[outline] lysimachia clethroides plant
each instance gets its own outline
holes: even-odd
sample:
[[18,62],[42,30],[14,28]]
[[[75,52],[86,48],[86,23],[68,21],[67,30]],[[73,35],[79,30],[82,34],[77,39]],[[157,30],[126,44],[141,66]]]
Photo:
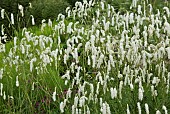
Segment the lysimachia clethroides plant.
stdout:
[[[132,114],[159,114],[163,113],[168,114],[170,107],[170,103],[168,99],[170,99],[170,27],[169,20],[170,12],[168,7],[164,7],[163,9],[158,9],[154,12],[151,4],[148,4],[148,0],[133,0],[129,11],[124,12],[116,11],[112,5],[104,1],[87,0],[83,0],[83,2],[76,2],[75,7],[71,8],[71,7],[66,8],[66,15],[59,14],[54,23],[49,19],[46,24],[46,20],[42,20],[41,32],[42,34],[37,35],[24,27],[23,32],[22,39],[15,37],[14,43],[10,49],[6,49],[5,45],[0,45],[0,53],[8,52],[1,60],[4,65],[0,67],[0,81],[8,74],[7,66],[12,69],[13,68],[17,73],[14,78],[17,89],[22,88],[22,71],[20,70],[22,66],[27,66],[27,72],[34,77],[40,77],[53,71],[54,73],[47,76],[44,80],[51,78],[60,79],[63,85],[59,85],[59,81],[53,80],[54,84],[52,87],[50,94],[52,104],[57,104],[53,106],[59,109],[59,113],[86,114],[125,114],[123,113]],[[4,89],[5,84],[4,82],[0,83],[0,93],[1,99],[7,100],[13,94]],[[30,90],[36,91],[36,85],[42,81],[37,79],[37,82],[32,82]],[[47,28],[51,30],[49,35],[44,34]],[[31,16],[33,26],[35,24],[33,16]],[[3,14],[4,10],[1,10],[1,18],[3,18]],[[23,7],[19,6],[21,13]],[[17,97],[13,96],[13,100]],[[11,23],[12,19],[12,13],[11,16]]]

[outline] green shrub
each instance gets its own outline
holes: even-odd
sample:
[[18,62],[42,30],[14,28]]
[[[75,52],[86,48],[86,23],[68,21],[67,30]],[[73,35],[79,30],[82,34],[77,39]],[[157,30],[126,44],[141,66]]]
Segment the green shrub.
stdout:
[[66,1],[62,0],[34,0],[32,3],[32,8],[31,8],[29,13],[34,16],[36,24],[40,24],[42,19],[52,19],[52,20],[57,18],[58,14],[61,13],[65,13],[66,6],[67,8],[69,5]]

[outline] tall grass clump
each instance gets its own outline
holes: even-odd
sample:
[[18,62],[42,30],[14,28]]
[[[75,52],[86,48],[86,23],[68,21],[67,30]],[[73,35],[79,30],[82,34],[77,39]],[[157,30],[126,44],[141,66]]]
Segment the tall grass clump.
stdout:
[[114,113],[119,114],[144,114],[157,114],[170,112],[170,37],[170,28],[169,19],[170,13],[168,4],[161,9],[156,9],[147,1],[132,0],[129,10],[116,10],[114,6],[104,1],[85,0],[82,2],[76,2],[74,8],[67,7],[65,11],[65,15],[61,13],[56,17],[56,21],[46,20],[42,20],[40,27],[24,28],[21,33],[20,37],[14,37],[14,41],[6,44],[1,44],[0,53],[0,113],[50,113],[79,114],[83,113],[88,114],[110,114]]

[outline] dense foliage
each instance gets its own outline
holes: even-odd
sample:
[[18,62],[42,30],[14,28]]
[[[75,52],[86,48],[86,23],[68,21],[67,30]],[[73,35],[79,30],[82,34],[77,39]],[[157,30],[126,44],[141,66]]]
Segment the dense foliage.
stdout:
[[32,3],[32,8],[30,10],[30,14],[34,16],[35,20],[35,21],[37,24],[41,24],[41,21],[44,19],[49,20],[47,19],[56,20],[59,13],[63,13],[64,15],[66,7],[70,6],[69,5],[65,0],[34,0]]

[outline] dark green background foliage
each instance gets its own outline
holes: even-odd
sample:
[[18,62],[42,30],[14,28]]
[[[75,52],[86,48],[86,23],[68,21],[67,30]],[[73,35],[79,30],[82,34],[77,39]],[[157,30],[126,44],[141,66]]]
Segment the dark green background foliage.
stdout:
[[[37,25],[41,24],[41,20],[44,19],[49,20],[47,19],[52,19],[52,20],[56,19],[59,13],[63,13],[65,12],[65,8],[71,5],[66,1],[68,0],[0,0],[0,10],[3,9],[5,9],[5,19],[2,19],[0,16],[0,30],[1,32],[1,27],[2,23],[4,26],[5,30],[5,34],[7,34],[8,38],[11,39],[14,34],[15,29],[17,31],[22,28],[31,26],[31,19],[30,15],[32,15],[34,16],[36,25]],[[24,17],[21,17],[21,14],[18,8],[19,3],[20,4],[24,7]],[[15,14],[14,15],[15,24],[13,25],[10,24],[11,18],[11,13]],[[29,7],[29,3],[32,3],[32,8]],[[1,37],[2,35],[0,31],[0,35]]]
[[[0,18],[0,29],[1,31],[1,26],[3,23],[5,30],[5,34],[7,34],[9,40],[10,39],[11,39],[14,33],[14,30],[17,30],[21,28],[21,27],[25,27],[26,25],[26,23],[28,19],[26,19],[27,15],[26,17],[26,13],[28,10],[29,2],[32,2],[32,0],[0,0],[0,10],[3,9],[5,9],[5,17],[4,19]],[[24,12],[25,16],[23,17],[21,17],[21,13],[20,15],[18,8],[18,4],[22,4],[20,5],[24,6]],[[11,18],[11,13],[15,14],[14,15],[15,24],[13,25],[10,24]],[[1,37],[1,33],[0,31],[0,35]]]
[[[74,6],[76,1],[83,2],[83,0],[65,0],[72,6]],[[89,1],[90,0],[88,0],[88,1]]]
[[66,2],[68,1],[62,0],[34,0],[32,3],[32,8],[28,11],[30,11],[29,13],[34,16],[35,20],[36,23],[39,24],[40,24],[42,19],[44,19],[48,20],[49,19],[53,19],[51,20],[57,19],[57,17],[59,13],[63,13],[64,15],[66,7],[70,6],[68,5],[70,4]]
[[32,2],[34,0],[0,0],[0,7],[4,9],[9,12],[16,14],[18,13],[18,4],[20,4],[24,6],[25,7],[29,6],[29,2]]
[[[13,13],[15,18],[16,23],[19,23],[19,25],[15,25],[15,27],[27,27],[32,24],[30,22],[30,15],[33,15],[35,19],[37,25],[40,24],[42,19],[47,19],[45,20],[52,19],[56,19],[59,13],[65,13],[65,8],[69,6],[74,6],[74,5],[76,1],[80,1],[82,2],[84,0],[0,0],[0,9],[5,9],[6,12],[10,20],[10,14]],[[20,15],[18,8],[18,4],[20,4],[24,6],[24,17],[21,17],[21,13]],[[1,18],[0,23],[0,24],[5,23],[5,26],[8,26],[9,24],[9,20],[6,19],[2,20]],[[32,8],[28,8],[30,2],[32,4]]]

